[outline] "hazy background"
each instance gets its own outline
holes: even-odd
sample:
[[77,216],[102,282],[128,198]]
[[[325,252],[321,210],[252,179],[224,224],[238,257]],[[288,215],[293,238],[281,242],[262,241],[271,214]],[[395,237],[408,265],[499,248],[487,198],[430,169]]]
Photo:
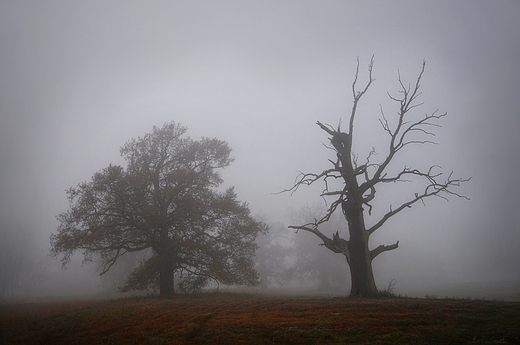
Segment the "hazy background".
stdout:
[[[234,185],[240,200],[249,202],[253,214],[289,225],[288,210],[319,203],[321,186],[303,189],[292,196],[272,194],[291,186],[298,170],[322,172],[332,154],[321,145],[328,137],[314,124],[318,120],[335,126],[349,114],[352,98],[350,88],[359,55],[363,82],[370,57],[375,54],[374,76],[376,80],[359,110],[358,120],[361,158],[373,144],[384,155],[384,134],[377,123],[380,103],[389,117],[396,111],[385,92],[396,94],[398,69],[404,81],[413,82],[424,58],[428,64],[422,85],[424,106],[417,110],[420,115],[437,109],[448,112],[437,135],[439,145],[411,150],[406,164],[438,164],[456,177],[474,177],[458,191],[472,199],[432,200],[402,213],[372,237],[372,246],[400,241],[400,249],[380,255],[374,262],[378,287],[383,288],[391,278],[397,279],[397,292],[409,292],[412,287],[480,281],[520,281],[520,188],[517,180],[520,172],[520,2],[512,1],[150,1],[0,1],[0,267],[0,279],[17,281],[10,291],[25,294],[78,293],[98,284],[93,266],[74,265],[62,272],[58,262],[49,257],[49,236],[58,226],[55,216],[69,207],[64,190],[88,179],[110,163],[123,163],[118,148],[131,138],[148,133],[152,127],[172,120],[187,126],[190,137],[208,136],[226,140],[233,149],[234,163],[224,172],[225,186]],[[381,202],[381,211],[388,208],[396,194]]]

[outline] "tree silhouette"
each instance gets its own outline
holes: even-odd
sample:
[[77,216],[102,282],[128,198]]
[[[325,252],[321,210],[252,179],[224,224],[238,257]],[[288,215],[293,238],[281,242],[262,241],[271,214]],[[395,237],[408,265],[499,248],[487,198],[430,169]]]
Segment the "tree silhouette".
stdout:
[[198,142],[183,136],[187,128],[171,122],[160,128],[154,127],[153,132],[127,142],[119,151],[128,163],[127,168],[111,165],[93,175],[91,182],[85,182],[67,191],[70,202],[70,210],[57,216],[60,223],[57,234],[51,235],[52,253],[56,256],[62,254],[62,261],[65,266],[75,251],[82,250],[86,260],[92,260],[93,254],[99,254],[104,265],[101,275],[107,272],[119,258],[127,253],[152,249],[152,256],[140,264],[129,277],[124,289],[145,289],[151,286],[159,286],[160,296],[170,296],[174,294],[174,272],[182,276],[181,288],[190,291],[199,289],[211,281],[227,284],[258,284],[258,276],[254,268],[255,237],[268,230],[266,225],[253,219],[246,204],[238,201],[232,188],[222,192],[215,190],[222,182],[218,169],[228,166],[232,160],[229,155],[231,151],[226,142],[215,139],[203,138]]
[[[334,160],[329,159],[331,167],[319,173],[300,173],[293,186],[284,192],[295,192],[301,185],[310,185],[320,181],[324,183],[324,189],[321,196],[325,198],[332,198],[326,214],[322,217],[301,225],[293,225],[289,228],[307,231],[316,235],[322,240],[324,246],[335,253],[344,255],[350,268],[351,280],[351,295],[369,297],[378,294],[372,270],[372,262],[379,254],[398,248],[399,241],[390,245],[381,245],[369,250],[369,237],[378,230],[393,216],[417,203],[434,196],[445,199],[449,196],[465,197],[455,192],[451,189],[470,179],[454,178],[451,172],[446,178],[439,166],[433,165],[425,170],[405,166],[396,173],[392,173],[389,167],[398,153],[411,146],[434,143],[431,139],[434,135],[432,129],[440,126],[437,121],[447,114],[436,112],[415,119],[411,111],[421,105],[416,99],[421,95],[420,86],[426,65],[423,61],[422,69],[413,85],[405,85],[399,74],[400,96],[396,97],[389,94],[390,99],[398,104],[397,119],[392,123],[388,120],[382,108],[379,121],[388,138],[387,154],[382,160],[375,162],[376,151],[374,147],[368,154],[363,164],[358,162],[358,156],[352,151],[353,141],[356,137],[355,122],[359,103],[374,81],[372,75],[373,57],[368,68],[369,80],[361,90],[356,89],[359,72],[359,59],[352,87],[353,103],[346,130],[342,130],[339,124],[337,128],[317,122],[318,126],[329,135],[330,144],[329,148],[335,152],[336,156]],[[422,190],[416,193],[398,207],[390,209],[368,229],[365,224],[365,218],[372,213],[372,201],[376,196],[376,190],[380,185],[405,181],[422,182]],[[326,235],[319,229],[339,207],[347,223],[349,239],[342,238],[338,230],[332,237]],[[342,182],[339,188],[332,187],[337,179]]]

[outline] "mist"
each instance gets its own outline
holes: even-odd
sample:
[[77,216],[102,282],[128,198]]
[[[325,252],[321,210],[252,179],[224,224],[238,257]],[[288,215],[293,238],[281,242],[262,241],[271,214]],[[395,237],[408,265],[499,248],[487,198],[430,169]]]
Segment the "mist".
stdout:
[[[366,69],[373,54],[375,82],[361,104],[357,120],[360,158],[373,146],[384,155],[384,133],[378,122],[381,104],[390,118],[397,110],[386,94],[398,92],[398,70],[404,82],[413,82],[426,59],[419,113],[447,112],[436,132],[438,145],[416,147],[401,159],[405,165],[437,164],[458,177],[473,179],[456,190],[471,199],[429,200],[396,216],[372,237],[371,247],[400,241],[399,249],[380,255],[374,262],[375,280],[382,290],[392,278],[397,281],[396,292],[414,295],[440,285],[520,281],[520,189],[517,179],[520,172],[520,67],[520,4],[515,1],[448,1],[426,2],[404,1],[268,1],[256,2],[126,1],[80,2],[58,1],[1,1],[0,6],[0,282],[2,296],[32,295],[36,296],[88,294],[103,285],[94,264],[81,265],[80,255],[64,272],[59,261],[49,257],[49,236],[59,226],[55,216],[69,208],[65,190],[87,180],[110,163],[124,164],[118,150],[129,139],[140,136],[171,120],[186,126],[191,138],[214,137],[229,142],[235,160],[223,173],[225,187],[234,186],[239,200],[247,201],[252,212],[270,224],[292,225],[291,212],[323,202],[318,185],[298,190],[295,194],[277,193],[292,186],[299,171],[320,172],[328,167],[331,151],[323,147],[328,138],[315,121],[336,126],[349,115],[352,102],[351,87],[359,57],[361,78],[367,78]],[[399,190],[378,199],[380,210],[399,200]],[[317,239],[309,239],[317,251],[324,251]],[[286,228],[289,238],[300,235]]]

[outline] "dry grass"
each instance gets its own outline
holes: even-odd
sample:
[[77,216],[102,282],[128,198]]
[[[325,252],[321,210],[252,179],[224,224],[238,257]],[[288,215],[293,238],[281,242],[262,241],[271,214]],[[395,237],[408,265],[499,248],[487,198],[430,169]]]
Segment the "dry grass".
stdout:
[[339,298],[266,297],[232,294],[209,294],[196,297],[182,297],[174,299],[144,298],[130,298],[108,301],[87,301],[52,303],[4,304],[0,306],[0,339],[2,344],[345,344],[456,344],[506,342],[510,344],[520,343],[520,303],[465,300],[419,299],[380,299],[374,300]]

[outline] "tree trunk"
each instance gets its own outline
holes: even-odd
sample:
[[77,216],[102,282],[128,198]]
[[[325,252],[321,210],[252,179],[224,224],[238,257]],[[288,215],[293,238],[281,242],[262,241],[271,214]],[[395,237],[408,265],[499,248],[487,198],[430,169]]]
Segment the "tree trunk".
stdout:
[[351,282],[351,287],[350,296],[357,297],[373,297],[378,294],[373,274],[370,256],[367,243],[363,241],[350,241],[349,243]]
[[369,234],[366,230],[365,227],[362,203],[355,200],[347,200],[342,205],[345,217],[348,223],[350,239],[347,243],[348,251],[348,262],[350,266],[351,278],[351,289],[350,296],[359,297],[374,297],[378,292],[373,275],[371,254],[368,246]]
[[159,292],[161,297],[171,297],[175,295],[174,284],[174,280],[173,261],[168,258],[160,257],[161,263],[160,262],[159,283]]
[[161,241],[158,248],[157,253],[159,257],[160,262],[159,273],[159,293],[161,297],[171,297],[175,294],[174,287],[174,272],[173,268],[174,264],[174,260],[172,256],[171,250],[168,244],[168,235],[166,231],[161,232]]

